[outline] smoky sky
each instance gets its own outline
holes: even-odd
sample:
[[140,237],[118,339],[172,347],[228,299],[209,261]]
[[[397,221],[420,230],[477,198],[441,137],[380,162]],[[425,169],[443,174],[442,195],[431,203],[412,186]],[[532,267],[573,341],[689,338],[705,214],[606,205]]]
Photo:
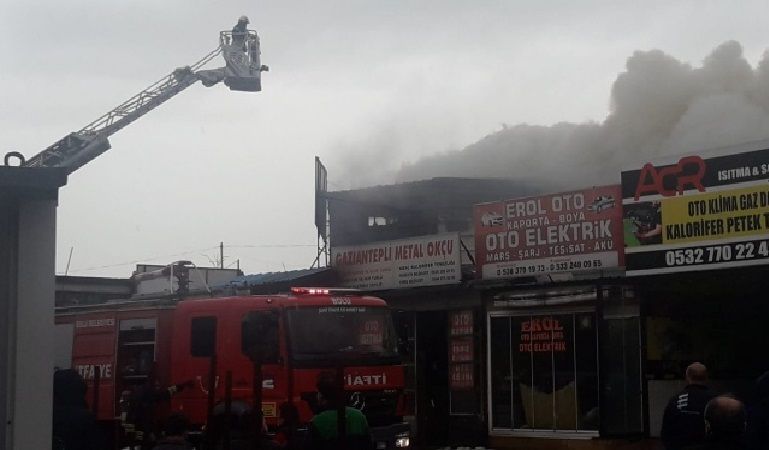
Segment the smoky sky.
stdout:
[[727,146],[769,139],[769,52],[764,54],[754,69],[744,57],[741,45],[735,41],[727,41],[713,50],[699,67],[693,67],[659,50],[637,51],[627,59],[625,71],[618,75],[610,90],[610,111],[605,121],[579,124],[564,122],[549,126],[516,125],[508,126],[460,150],[425,157],[412,164],[403,165],[395,178],[400,181],[436,176],[509,177],[556,189],[577,188],[582,186],[618,182],[620,170],[659,157],[690,152],[711,152]]
[[[272,68],[263,81],[264,91],[257,94],[230,92],[223,86],[194,86],[110,138],[113,149],[70,176],[60,194],[57,245],[57,272],[62,272],[73,247],[70,274],[128,276],[135,261],[161,263],[184,258],[204,266],[217,256],[217,243],[225,241],[225,266],[240,260],[241,268],[250,273],[306,267],[314,260],[316,236],[313,224],[313,157],[318,154],[328,167],[332,190],[446,174],[467,176],[551,173],[570,164],[563,156],[573,154],[588,167],[579,173],[590,174],[589,162],[618,166],[622,151],[667,152],[676,146],[724,143],[729,135],[744,137],[763,127],[766,101],[745,93],[765,75],[758,64],[768,43],[763,22],[769,11],[765,2],[741,2],[739,8],[728,2],[490,1],[272,1],[134,0],[130,2],[0,0],[0,127],[5,151],[18,150],[30,157],[68,133],[78,129],[179,66],[193,63],[217,45],[217,31],[231,28],[239,14],[247,14],[262,37],[262,60]],[[746,117],[717,133],[707,124],[725,114]],[[659,113],[653,97],[666,104],[671,116],[649,120],[646,113]],[[652,95],[638,105],[632,98],[648,90]],[[575,170],[574,179],[563,177],[563,182],[585,184]],[[728,79],[727,87],[708,87]]]

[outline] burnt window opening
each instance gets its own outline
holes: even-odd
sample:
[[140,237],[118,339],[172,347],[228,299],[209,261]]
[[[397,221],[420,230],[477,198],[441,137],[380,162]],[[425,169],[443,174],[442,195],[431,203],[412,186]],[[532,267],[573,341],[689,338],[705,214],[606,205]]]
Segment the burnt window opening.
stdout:
[[370,227],[385,226],[392,225],[398,222],[397,217],[377,216],[368,216],[368,226]]

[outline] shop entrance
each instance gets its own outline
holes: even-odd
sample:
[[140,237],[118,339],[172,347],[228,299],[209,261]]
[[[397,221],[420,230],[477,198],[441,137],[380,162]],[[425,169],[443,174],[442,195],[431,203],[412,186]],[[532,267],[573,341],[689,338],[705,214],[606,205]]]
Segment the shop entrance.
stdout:
[[417,442],[422,445],[445,445],[448,438],[449,412],[448,360],[447,327],[448,323],[446,311],[416,312],[416,357],[417,403]]
[[596,314],[590,310],[549,312],[504,313],[490,316],[489,346],[491,359],[491,424],[493,429],[526,432],[536,431],[597,433],[599,424],[599,391]]

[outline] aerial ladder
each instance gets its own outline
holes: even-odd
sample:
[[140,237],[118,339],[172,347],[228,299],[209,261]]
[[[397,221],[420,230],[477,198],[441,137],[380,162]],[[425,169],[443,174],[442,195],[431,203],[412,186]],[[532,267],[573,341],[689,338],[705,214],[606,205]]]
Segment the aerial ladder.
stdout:
[[[223,81],[231,90],[253,92],[261,91],[261,73],[270,69],[261,63],[259,34],[252,30],[239,31],[221,31],[219,38],[219,45],[194,64],[177,69],[79,130],[71,133],[39,153],[25,161],[21,155],[16,152],[11,152],[21,159],[23,167],[65,167],[68,175],[111,148],[108,138],[147,113],[164,103],[182,91],[199,81],[205,86],[209,87]],[[221,54],[224,58],[226,66],[215,69],[202,68]]]

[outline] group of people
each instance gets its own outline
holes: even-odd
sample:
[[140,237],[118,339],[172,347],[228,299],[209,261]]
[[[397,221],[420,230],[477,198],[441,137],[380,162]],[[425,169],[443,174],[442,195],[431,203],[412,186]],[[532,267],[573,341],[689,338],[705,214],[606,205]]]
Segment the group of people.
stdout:
[[[223,414],[209,428],[210,438],[207,442],[217,450],[232,450],[251,449],[255,440],[259,440],[262,449],[306,450],[320,450],[344,448],[348,450],[369,450],[373,448],[368,424],[365,417],[359,410],[344,406],[345,430],[343,442],[338,438],[340,407],[344,405],[344,391],[337,383],[333,373],[323,372],[317,380],[318,397],[316,413],[307,431],[300,429],[299,413],[294,405],[287,403],[280,406],[280,425],[273,437],[268,437],[264,421],[261,434],[255,432],[253,413],[249,407],[232,408],[227,425],[222,427]],[[86,383],[75,370],[61,370],[54,373],[53,450],[101,450],[107,448],[105,439],[97,424],[95,416],[86,403]],[[143,450],[188,450],[193,448],[186,437],[191,425],[182,413],[173,413],[165,421],[164,431],[156,436],[148,432],[150,428],[140,420],[133,420],[144,433],[139,444]],[[156,404],[157,389],[138,389],[136,398],[143,402],[141,412]]]
[[687,385],[681,392],[670,399],[664,411],[661,435],[666,450],[764,450],[769,449],[769,371],[757,379],[757,398],[748,412],[744,403],[730,394],[717,394],[708,387],[708,370],[703,364],[696,362],[687,367],[685,375]]

